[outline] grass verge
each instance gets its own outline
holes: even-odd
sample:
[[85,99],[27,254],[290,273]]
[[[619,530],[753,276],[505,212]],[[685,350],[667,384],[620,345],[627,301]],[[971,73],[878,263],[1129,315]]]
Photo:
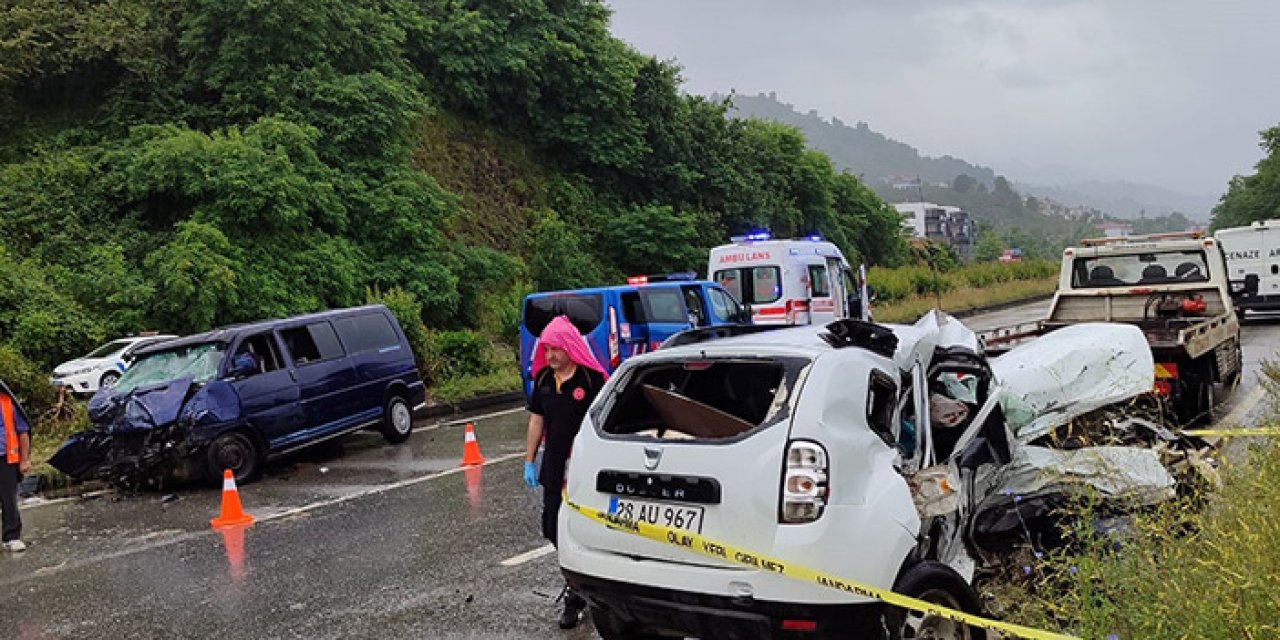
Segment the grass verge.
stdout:
[[494,372],[483,375],[464,375],[446,380],[428,390],[430,401],[448,404],[453,404],[471,398],[487,394],[518,390],[521,386],[521,381],[517,366],[512,363],[502,366]]
[[940,305],[943,310],[949,312],[964,311],[1024,300],[1049,294],[1056,290],[1058,277],[1054,276],[1030,280],[1017,280],[983,288],[973,287],[963,287],[950,290],[940,295],[915,295],[896,301],[873,306],[874,319],[879,322],[913,322],[928,311]]
[[[1131,639],[1238,638],[1280,638],[1280,441],[1271,438],[1252,441],[1242,462],[1224,468],[1224,484],[1219,492],[1170,502],[1153,511],[1133,517],[1120,535],[1097,532],[1089,505],[1084,506],[1073,520],[1078,524],[1068,530],[1069,547],[1032,560],[987,585],[992,611],[1004,619],[1038,628],[1061,629],[1085,638]],[[1272,394],[1279,375],[1274,366],[1264,368]],[[1273,418],[1269,426],[1278,428],[1280,420]]]

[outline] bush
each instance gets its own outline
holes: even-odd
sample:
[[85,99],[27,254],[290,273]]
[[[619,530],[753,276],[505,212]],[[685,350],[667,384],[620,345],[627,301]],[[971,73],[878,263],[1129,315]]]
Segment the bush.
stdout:
[[16,350],[8,346],[0,345],[0,377],[9,387],[32,419],[50,407],[55,400],[55,392],[46,375],[37,367]]
[[424,369],[431,384],[438,384],[449,380],[467,376],[483,376],[493,372],[495,368],[491,354],[491,347],[487,339],[478,333],[469,330],[432,332],[428,334],[426,360]]

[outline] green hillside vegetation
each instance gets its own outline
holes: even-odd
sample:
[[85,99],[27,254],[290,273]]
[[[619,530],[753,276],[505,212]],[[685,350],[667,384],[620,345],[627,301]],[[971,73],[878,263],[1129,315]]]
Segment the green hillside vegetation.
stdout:
[[46,371],[107,338],[148,329],[190,333],[222,324],[377,301],[390,304],[406,324],[433,384],[455,375],[489,376],[512,356],[487,346],[511,340],[525,291],[620,282],[624,274],[702,267],[708,247],[750,227],[767,226],[780,236],[820,230],[857,260],[894,265],[906,257],[897,214],[853,175],[839,172],[794,129],[765,121],[727,118],[725,103],[680,94],[678,68],[631,49],[608,32],[608,11],[600,0],[493,1],[323,0],[8,0],[0,9],[0,377],[24,381],[22,393],[35,404],[47,399]]
[[1261,132],[1261,146],[1267,155],[1255,166],[1255,174],[1248,176],[1234,176],[1227,191],[1213,212],[1212,229],[1246,226],[1255,221],[1270,219],[1280,219],[1280,125]]

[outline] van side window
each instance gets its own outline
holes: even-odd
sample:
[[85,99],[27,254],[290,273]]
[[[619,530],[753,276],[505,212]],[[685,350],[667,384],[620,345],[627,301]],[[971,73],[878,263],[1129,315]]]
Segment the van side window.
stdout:
[[724,292],[718,289],[708,289],[708,294],[712,311],[716,321],[720,323],[726,323],[736,321],[739,315],[736,303]]
[[284,330],[281,333],[288,351],[296,364],[301,365],[342,356],[343,352],[341,345],[333,328],[326,320]]
[[270,332],[264,332],[245,338],[240,344],[236,351],[235,356],[239,356],[246,353],[252,356],[257,366],[257,373],[265,373],[281,369],[282,361],[276,347],[276,342]]
[[386,316],[381,313],[368,313],[334,320],[333,324],[347,352],[352,354],[398,347],[401,342]]
[[808,274],[810,282],[811,292],[811,297],[830,297],[830,288],[825,265],[817,264],[812,264],[808,266]]

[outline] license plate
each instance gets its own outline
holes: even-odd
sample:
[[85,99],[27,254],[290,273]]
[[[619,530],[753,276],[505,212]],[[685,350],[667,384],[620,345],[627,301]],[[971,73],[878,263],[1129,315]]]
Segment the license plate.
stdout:
[[702,506],[675,505],[662,503],[613,497],[609,505],[609,513],[625,519],[697,533],[701,533],[704,512]]

